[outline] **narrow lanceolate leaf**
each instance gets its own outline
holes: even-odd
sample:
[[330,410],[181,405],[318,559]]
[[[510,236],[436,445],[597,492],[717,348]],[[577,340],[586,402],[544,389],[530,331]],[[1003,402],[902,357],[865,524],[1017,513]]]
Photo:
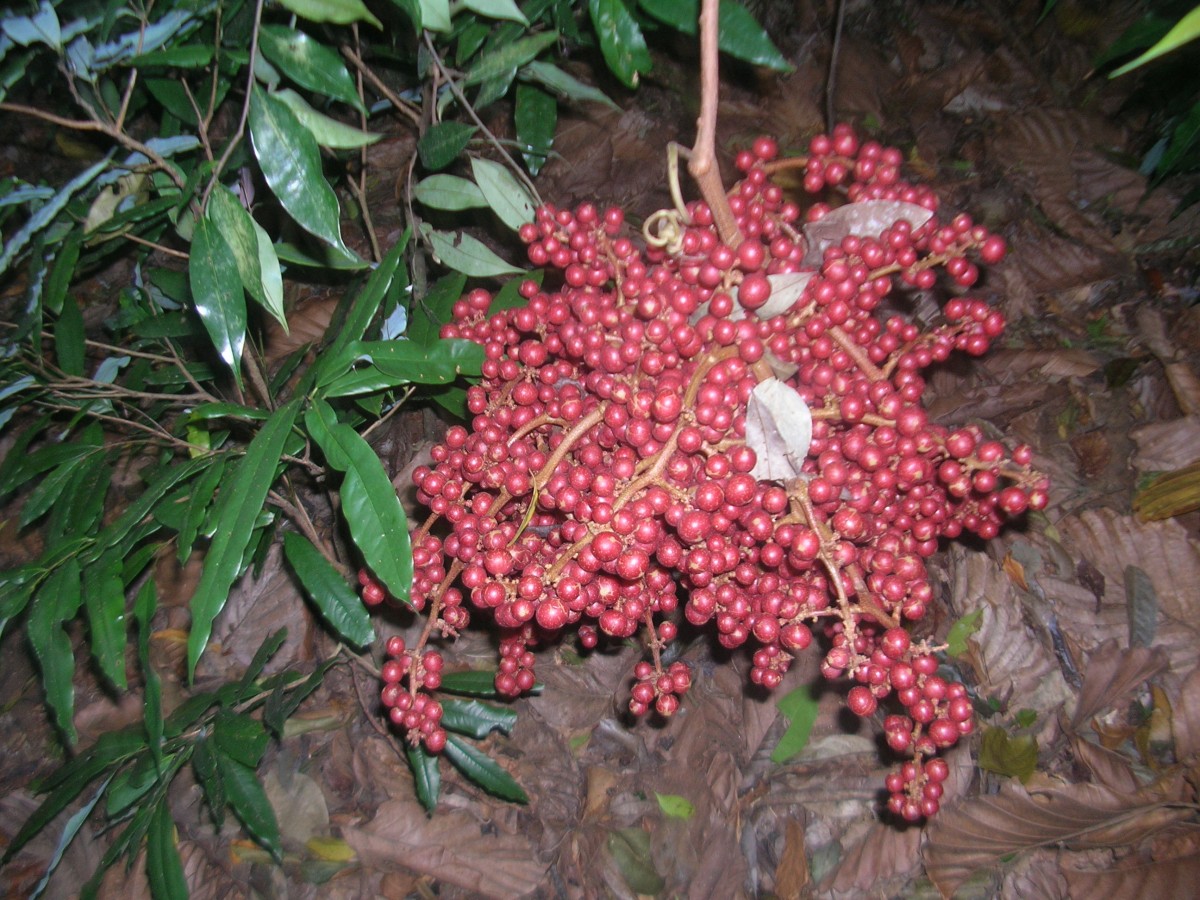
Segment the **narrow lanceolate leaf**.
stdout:
[[599,38],[602,54],[609,68],[618,79],[628,87],[636,87],[641,74],[650,71],[652,62],[640,27],[621,0],[589,0],[589,13],[596,33]]
[[4,635],[8,623],[23,612],[31,598],[36,585],[33,567],[24,567],[20,569],[15,569],[0,573],[0,639]]
[[69,818],[58,840],[42,878],[29,894],[30,900],[35,900],[42,895],[49,881],[61,862],[66,851],[106,790],[112,776],[101,783],[87,802]]
[[490,207],[504,223],[514,230],[534,219],[535,201],[525,186],[504,166],[489,160],[472,158],[471,163],[474,177]]
[[531,175],[536,175],[546,162],[552,146],[557,124],[557,100],[539,87],[529,84],[517,84],[515,95],[514,122],[523,160]]
[[121,577],[121,558],[111,553],[86,570],[83,586],[83,598],[88,620],[92,654],[101,672],[118,690],[125,691],[127,686],[124,655],[126,640],[124,584]]
[[353,80],[337,52],[315,40],[304,32],[279,25],[262,25],[260,32],[260,48],[267,59],[278,67],[289,78],[300,86],[331,98],[345,102],[361,112],[366,112]]
[[432,812],[436,806],[440,791],[440,774],[437,755],[429,753],[419,745],[407,748],[407,758],[413,773],[418,800],[426,810]]
[[448,699],[442,701],[443,714],[442,728],[477,739],[483,739],[494,730],[498,730],[505,734],[510,733],[517,720],[517,714],[514,709],[484,703],[478,700],[456,700]]
[[[719,5],[718,24],[719,35],[718,44],[721,51],[748,62],[781,71],[789,71],[793,68],[774,45],[767,34],[746,8],[734,0],[722,0]],[[695,35],[697,30],[700,2],[696,0],[638,0],[638,5],[651,16],[688,35]]]
[[1124,74],[1176,49],[1185,44],[1200,37],[1200,5],[1198,5],[1177,22],[1164,37],[1143,54],[1113,72],[1110,77],[1114,78]]
[[451,28],[451,15],[449,7],[449,0],[418,0],[422,25],[426,29],[439,32],[448,32]]
[[350,426],[338,422],[334,412],[325,401],[317,400],[307,414],[305,420],[310,434],[320,447],[330,465],[345,473],[340,491],[342,510],[353,539],[369,568],[395,598],[408,603],[413,577],[412,558],[407,518],[398,496],[376,453]]
[[247,314],[242,282],[239,275],[235,256],[218,224],[207,214],[195,223],[190,255],[189,278],[193,298],[199,315],[219,356],[232,370],[237,381],[241,382],[240,363],[244,345],[247,325]]
[[79,563],[71,557],[49,575],[32,598],[27,619],[27,635],[41,673],[46,698],[57,726],[73,745],[78,738],[73,723],[74,701],[73,680],[75,661],[70,640],[62,626],[76,615],[82,601]]
[[758,383],[747,402],[746,423],[746,443],[757,455],[756,465],[751,473],[755,479],[784,481],[798,477],[807,456],[812,436],[812,423],[811,414],[801,395],[786,383],[774,378],[770,378]]
[[81,312],[74,298],[67,296],[62,302],[61,311],[54,330],[55,348],[59,366],[65,374],[73,376],[82,376],[84,372],[84,326]]
[[506,262],[478,240],[470,235],[460,232],[447,233],[433,230],[428,224],[422,224],[421,231],[429,241],[435,255],[446,266],[471,277],[488,277],[509,274],[520,274],[522,270]]
[[354,255],[343,243],[340,232],[340,212],[336,196],[323,175],[319,149],[313,136],[298,120],[286,104],[255,85],[252,89],[249,120],[253,150],[269,187],[291,217],[308,232],[350,257]]
[[804,749],[807,744],[818,710],[818,706],[810,688],[806,685],[795,689],[778,701],[778,710],[788,719],[788,726],[771,755],[772,762],[783,763]]
[[241,282],[247,293],[263,306],[269,308],[269,303],[263,289],[263,274],[260,261],[259,243],[253,219],[232,192],[222,185],[217,185],[210,196],[206,215],[216,227],[232,253]]
[[323,618],[339,638],[357,648],[362,648],[374,639],[374,630],[365,607],[356,592],[308,539],[293,532],[284,535],[284,550],[288,561]]
[[147,580],[139,591],[134,603],[134,615],[138,629],[138,655],[144,683],[143,716],[148,745],[157,765],[162,765],[163,718],[161,700],[161,681],[150,660],[149,646],[152,618],[157,606],[156,584],[152,578]]
[[452,305],[462,296],[467,277],[460,273],[452,273],[443,277],[429,287],[424,296],[413,302],[407,334],[410,341],[424,347],[434,347],[438,344],[440,327],[451,320]]
[[221,709],[214,721],[213,734],[214,746],[217,752],[253,770],[260,762],[269,740],[264,724],[256,718],[244,713],[232,713]]
[[283,303],[282,274],[279,257],[269,235],[257,222],[251,219],[251,223],[255,233],[261,277],[261,297],[257,294],[252,294],[280,324],[287,334],[289,330]]
[[[428,384],[445,384],[461,376],[478,376],[483,360],[483,350],[478,344],[462,339],[445,339],[427,346],[410,341],[361,341],[350,344],[329,369],[330,380],[322,379],[318,384],[326,389],[326,395],[331,397],[360,395],[411,383]],[[365,366],[350,369],[358,362],[366,362]]]
[[469,779],[480,787],[498,797],[514,802],[527,803],[528,798],[524,791],[508,772],[486,754],[455,735],[449,735],[443,753],[447,759]]
[[382,135],[361,130],[317,111],[301,95],[290,89],[275,91],[275,95],[289,107],[303,126],[309,130],[320,146],[336,149],[355,149],[372,144],[381,139]]
[[413,197],[430,208],[452,211],[483,207],[489,205],[478,185],[468,179],[446,174],[435,174],[420,181],[413,187]]
[[429,171],[440,170],[456,159],[469,142],[477,129],[473,126],[456,122],[441,122],[429,128],[418,144],[418,152],[422,165]]
[[463,6],[478,14],[489,18],[509,20],[528,26],[529,22],[513,0],[463,0]]
[[382,24],[367,8],[361,0],[279,0],[281,5],[300,16],[314,22],[325,22],[341,25],[345,25],[360,21],[365,21],[382,30]]
[[[488,53],[477,61],[466,74],[462,85],[467,86],[484,83],[493,79],[507,75],[511,78],[519,68],[531,62],[544,50],[556,43],[559,38],[558,32],[548,31],[515,40]],[[608,0],[619,5],[620,0]]]
[[147,857],[146,864],[152,895],[157,900],[185,900],[189,895],[187,884],[178,851],[174,823],[167,798],[163,797],[159,802],[152,817],[150,827],[147,833]]
[[233,583],[241,569],[243,556],[275,475],[283,447],[299,409],[299,400],[294,400],[276,411],[251,442],[235,473],[223,488],[214,513],[216,526],[200,580],[190,605],[193,619],[188,641],[188,678],[193,677],[199,657],[207,645],[214,619],[224,606]]
[[569,101],[582,102],[597,102],[614,109],[619,109],[618,105],[600,90],[581,81],[553,64],[536,59],[520,70],[519,77],[525,80],[536,82],[555,94]]
[[274,811],[257,777],[255,770],[221,753],[216,753],[216,765],[224,787],[227,802],[252,837],[273,855],[277,860],[281,860],[281,849],[279,827]]

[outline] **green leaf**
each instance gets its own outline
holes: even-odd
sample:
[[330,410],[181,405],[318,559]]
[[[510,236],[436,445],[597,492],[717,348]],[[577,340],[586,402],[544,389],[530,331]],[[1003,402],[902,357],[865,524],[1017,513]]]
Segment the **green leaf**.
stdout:
[[153,67],[174,68],[205,68],[211,63],[213,56],[213,47],[202,44],[179,46],[134,56],[127,63],[131,69],[145,69]]
[[224,780],[217,764],[217,757],[211,738],[202,736],[195,741],[192,757],[192,766],[218,830],[222,827],[224,820],[224,812],[227,804]]
[[621,109],[618,105],[600,90],[581,81],[553,64],[544,61],[536,60],[521,69],[518,74],[523,79],[540,84],[555,94],[571,101],[600,103],[612,109]]
[[530,173],[536,176],[546,161],[552,146],[557,124],[557,103],[551,95],[537,87],[527,84],[518,84],[515,93],[514,120],[518,142],[521,146],[522,157]]
[[523,281],[530,280],[541,286],[544,276],[544,270],[534,270],[523,273],[523,278],[510,280],[494,295],[488,311],[490,315],[506,310],[516,308],[521,308],[528,305],[529,300],[521,294],[520,289]]
[[954,657],[962,656],[968,650],[968,639],[978,631],[982,623],[983,609],[981,608],[967,614],[956,621],[947,634],[947,654]]
[[243,713],[234,713],[227,710],[222,710],[215,716],[212,735],[214,746],[218,753],[253,770],[258,765],[267,746],[269,738],[262,722]]
[[[474,342],[463,339],[445,339],[425,347],[408,340],[351,343],[343,352],[342,358],[330,366],[328,373],[345,372],[327,382],[323,378],[319,385],[328,388],[328,396],[348,396],[366,393],[409,383],[439,384],[453,381],[460,375],[475,376],[479,374],[483,360],[483,348]],[[369,363],[366,367],[345,371],[361,359]]]
[[302,125],[311,133],[320,146],[335,149],[355,149],[373,144],[381,139],[382,135],[364,131],[321,113],[311,107],[305,99],[290,89],[283,89],[273,94],[288,106]]
[[480,750],[474,747],[455,735],[449,735],[442,754],[467,778],[488,792],[502,799],[524,804],[528,802],[528,797],[520,786],[506,770]]
[[803,750],[806,745],[818,711],[817,703],[809,686],[800,686],[778,700],[778,709],[789,721],[788,727],[771,755],[771,760],[778,764],[785,762]]
[[406,334],[412,343],[425,347],[435,347],[439,339],[440,327],[450,321],[452,307],[462,296],[466,282],[466,276],[461,273],[454,272],[441,278],[429,287],[424,297],[413,302]]
[[509,707],[502,707],[484,703],[477,700],[461,700],[447,699],[442,702],[443,713],[442,728],[477,739],[483,739],[494,730],[498,730],[508,735],[517,722],[517,712]]
[[462,6],[481,15],[489,18],[513,21],[528,26],[529,21],[516,5],[514,0],[463,0]]
[[157,605],[155,581],[150,577],[143,585],[134,601],[134,615],[138,630],[138,651],[144,686],[143,717],[148,743],[153,759],[161,768],[162,756],[163,718],[161,700],[161,681],[150,660],[149,644],[151,633],[151,621]]
[[4,635],[8,623],[23,612],[30,600],[37,583],[34,579],[34,567],[30,566],[19,570],[9,570],[0,574],[0,638]]
[[[332,656],[323,662],[305,679],[299,685],[290,685],[286,694],[273,692],[264,705],[263,719],[268,728],[278,736],[282,736],[287,719],[296,711],[306,698],[322,684],[325,673],[338,661]],[[281,681],[280,687],[284,687]]]
[[279,257],[269,235],[258,223],[251,218],[251,222],[256,238],[260,272],[262,277],[261,284],[261,295],[252,292],[252,296],[280,323],[286,335],[289,330],[283,303],[283,294],[282,275]]
[[281,862],[282,853],[278,823],[273,809],[257,777],[254,769],[219,752],[216,756],[217,768],[224,786],[228,804],[253,838],[272,854],[275,859]]
[[284,537],[284,552],[290,564],[322,617],[340,639],[357,648],[362,648],[374,640],[375,634],[370,618],[359,596],[346,580],[308,539],[294,532],[287,532]]
[[83,598],[89,625],[91,651],[99,669],[112,685],[122,692],[127,689],[124,654],[126,642],[125,611],[125,598],[121,559],[117,554],[109,554],[87,569],[83,581]]
[[49,575],[34,595],[27,618],[27,635],[41,673],[46,698],[56,724],[71,745],[78,740],[73,722],[74,702],[73,676],[76,662],[70,640],[62,626],[76,615],[82,602],[79,563],[72,556]]
[[207,645],[213,621],[226,602],[231,586],[241,570],[243,555],[268,492],[275,479],[280,456],[299,409],[299,400],[294,400],[276,411],[253,439],[235,473],[218,500],[213,514],[216,526],[198,586],[190,602],[193,619],[188,641],[188,679],[193,678],[199,657]]
[[520,274],[523,270],[508,263],[475,238],[462,232],[447,233],[433,230],[427,223],[422,223],[421,232],[429,242],[437,259],[448,267],[471,277],[489,277],[510,274]]
[[1200,142],[1200,100],[1192,106],[1187,114],[1173,129],[1168,146],[1155,168],[1157,177],[1162,177],[1171,173],[1189,158],[1189,154]]
[[588,7],[595,32],[599,40],[602,54],[610,70],[626,87],[635,88],[641,74],[651,70],[652,62],[641,29],[621,0],[589,0]]
[[54,329],[55,348],[59,367],[65,374],[78,377],[84,374],[85,349],[84,338],[84,328],[82,315],[76,302],[73,297],[68,296],[63,300],[59,317]]
[[408,603],[413,573],[407,518],[396,491],[375,452],[350,426],[338,422],[332,408],[322,400],[316,400],[305,419],[310,435],[320,446],[329,465],[345,473],[341,487],[342,512],[355,543],[369,568],[396,599]]
[[47,542],[52,545],[64,540],[89,535],[103,516],[105,499],[112,480],[112,470],[104,453],[97,453],[84,458],[74,470],[66,488],[52,510],[44,531]]
[[414,777],[415,788],[419,802],[427,811],[432,812],[436,806],[440,791],[440,774],[437,755],[428,753],[421,745],[407,747],[407,758]]
[[607,842],[607,848],[619,871],[629,887],[639,895],[655,896],[662,892],[666,883],[654,866],[649,834],[644,828],[632,826],[610,832]]
[[212,463],[197,481],[187,499],[181,524],[176,539],[178,547],[177,557],[182,566],[191,554],[196,539],[207,517],[219,484],[225,472],[227,457],[222,455],[213,458]]
[[1093,64],[1096,69],[1102,68],[1114,61],[1136,51],[1150,46],[1159,40],[1171,29],[1173,21],[1152,12],[1148,12],[1132,24],[1095,59]]
[[147,852],[146,867],[152,895],[157,900],[187,900],[189,893],[176,841],[175,828],[168,799],[164,796],[156,806],[147,835]]
[[256,691],[254,683],[262,673],[266,665],[283,644],[287,636],[287,627],[281,627],[267,636],[260,645],[240,680],[237,691],[237,702],[242,702],[250,698]]
[[[780,71],[792,71],[792,67],[775,46],[768,35],[745,7],[733,0],[721,0],[718,16],[718,46],[721,51],[741,60]],[[685,34],[691,36],[697,34],[700,0],[638,0],[638,5],[651,16]]]
[[277,296],[269,296],[265,285],[268,276],[263,267],[261,232],[270,254],[266,262],[269,268],[272,258],[277,277],[279,264],[269,240],[231,191],[218,184],[210,197],[206,218],[210,219],[228,245],[236,264],[236,268],[246,292],[286,327],[282,304],[282,291],[281,286]]
[[451,31],[451,15],[449,5],[449,0],[418,0],[419,4],[421,20],[421,27],[432,31],[445,33]]
[[293,81],[304,88],[346,103],[363,113],[367,110],[358,95],[355,83],[337,52],[313,39],[304,32],[279,25],[264,24],[260,30],[260,47],[265,57]]
[[[560,37],[556,31],[547,31],[519,39],[495,49],[481,57],[468,71],[462,82],[464,87],[484,83],[493,79],[507,77],[511,80],[517,69],[533,61],[542,51],[556,43]],[[608,2],[620,3],[620,0],[608,0]]]
[[[467,696],[494,698],[498,696],[494,684],[495,670],[468,670],[464,671],[443,674],[440,691]],[[541,685],[536,685],[531,693],[538,693],[541,689]]]
[[417,150],[421,163],[426,170],[435,172],[445,167],[455,160],[466,147],[477,130],[475,126],[457,122],[442,122],[430,127],[418,142]]
[[[78,462],[65,462],[40,481],[29,495],[23,507],[18,523],[18,528],[23,528],[40,518],[60,497],[72,478]],[[85,457],[81,454],[76,459],[81,460]]]
[[149,753],[135,759],[132,765],[120,770],[112,780],[109,786],[106,808],[107,814],[111,819],[118,816],[147,794],[159,779],[160,774],[157,764]]
[[291,217],[307,231],[349,257],[355,256],[343,243],[340,232],[340,212],[336,196],[323,175],[319,149],[313,136],[300,122],[284,102],[270,95],[256,85],[252,87],[249,120],[253,150],[270,189]]
[[489,206],[505,224],[515,231],[522,225],[534,221],[536,203],[526,187],[504,166],[489,160],[472,158],[471,163],[474,177]]
[[435,209],[455,211],[471,208],[486,207],[488,203],[479,187],[473,182],[461,177],[445,174],[435,174],[424,179],[416,184],[413,189],[413,196],[418,202]]
[[247,325],[247,314],[242,282],[238,273],[236,257],[222,233],[220,225],[207,214],[195,223],[188,268],[191,290],[197,311],[220,357],[231,369],[237,381],[241,383],[241,361]]
[[361,0],[279,0],[281,5],[298,15],[313,22],[326,22],[345,26],[362,20],[382,30],[382,24],[367,8]]
[[984,730],[977,764],[984,770],[1007,777],[1015,777],[1025,783],[1034,773],[1037,765],[1038,748],[1035,737],[1027,735],[1010,737],[1003,728],[989,727]]
[[1114,78],[1124,74],[1176,49],[1200,36],[1200,4],[1185,15],[1156,43],[1140,56],[1111,73],[1109,77]]
[[666,795],[654,792],[660,808],[667,816],[684,820],[689,820],[694,816],[695,810],[694,805],[685,798],[678,795]]
[[42,303],[44,310],[52,314],[60,314],[68,291],[74,276],[79,257],[83,239],[82,230],[73,230],[65,239],[56,253],[49,277],[46,280],[43,293]]
[[69,818],[55,847],[44,874],[29,896],[33,900],[41,896],[51,877],[57,869],[67,849],[107,788],[112,776],[109,777],[97,789],[89,801],[79,810]]

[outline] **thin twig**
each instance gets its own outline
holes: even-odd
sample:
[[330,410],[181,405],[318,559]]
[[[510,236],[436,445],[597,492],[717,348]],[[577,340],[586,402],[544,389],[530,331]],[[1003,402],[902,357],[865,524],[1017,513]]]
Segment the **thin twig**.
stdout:
[[256,0],[255,11],[250,43],[246,95],[242,108],[237,129],[226,145],[221,157],[215,165],[208,184],[203,193],[200,204],[202,209],[206,207],[209,196],[218,183],[224,169],[245,132],[255,82],[254,63],[257,52],[264,0]]
[[170,248],[131,233],[124,233],[120,235],[130,241],[168,255],[181,259],[186,260],[190,258],[188,253]]
[[401,113],[408,117],[413,123],[419,127],[421,123],[421,117],[420,108],[401,98],[384,83],[375,74],[352,48],[343,45],[340,49],[342,53],[380,94],[386,99]]
[[826,85],[826,125],[828,133],[832,133],[835,123],[834,99],[836,90],[836,77],[845,12],[845,0],[836,0],[837,6],[833,41]]

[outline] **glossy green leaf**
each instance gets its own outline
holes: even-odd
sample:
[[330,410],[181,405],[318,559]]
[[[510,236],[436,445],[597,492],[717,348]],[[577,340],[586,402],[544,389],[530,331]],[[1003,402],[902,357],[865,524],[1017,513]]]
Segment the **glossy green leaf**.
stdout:
[[21,614],[28,605],[37,584],[34,578],[35,571],[33,567],[25,567],[21,569],[13,569],[0,573],[0,639],[4,636],[8,623]]
[[429,242],[437,259],[446,266],[471,277],[488,277],[522,273],[521,269],[508,263],[471,235],[461,232],[451,233],[436,231],[426,223],[421,225],[421,232]]
[[101,783],[88,801],[68,819],[53,851],[42,878],[29,894],[29,900],[37,900],[42,894],[62,860],[66,851],[106,790],[112,777]]
[[270,487],[274,483],[282,449],[299,409],[299,400],[294,400],[276,411],[253,439],[217,502],[214,512],[215,529],[198,586],[190,602],[193,619],[188,641],[188,674],[191,679],[200,656],[207,645],[214,619],[224,606],[233,583],[241,569],[243,556]]
[[251,218],[251,223],[256,239],[259,262],[259,271],[261,275],[261,294],[252,292],[252,296],[280,323],[286,333],[290,333],[283,304],[283,293],[282,274],[279,257],[269,235],[258,223]]
[[[510,80],[518,69],[534,60],[540,53],[557,42],[559,38],[558,32],[548,31],[515,40],[485,54],[469,69],[463,80],[463,87],[484,83],[497,78],[506,77]],[[620,2],[620,0],[602,0],[602,2]]]
[[287,719],[292,716],[302,703],[309,696],[323,683],[324,675],[337,661],[337,657],[331,656],[323,662],[306,678],[298,684],[289,685],[286,693],[282,690],[272,693],[264,704],[263,720],[269,729],[278,736],[283,735]]
[[319,148],[311,133],[302,125],[284,102],[270,95],[255,85],[251,93],[249,122],[254,153],[270,189],[291,217],[308,232],[349,257],[354,255],[343,243],[340,232],[340,212],[336,196],[323,175]]
[[27,498],[18,521],[19,527],[23,528],[40,518],[61,496],[73,477],[76,468],[86,456],[82,453],[75,455],[75,461],[64,462],[36,485]]
[[441,688],[443,692],[479,697],[494,698],[498,696],[494,685],[495,671],[481,670],[469,670],[443,674]]
[[597,102],[615,110],[621,108],[600,90],[583,82],[551,63],[539,60],[535,60],[519,70],[518,77],[539,84],[553,93],[569,101],[582,102]]
[[443,713],[442,728],[477,739],[483,739],[495,729],[509,735],[517,720],[517,714],[514,709],[484,703],[478,700],[461,700],[447,699],[442,701]]
[[[94,442],[82,443],[74,441],[62,443],[49,443],[30,453],[23,452],[6,454],[3,464],[3,476],[0,480],[0,497],[5,495],[18,488],[35,476],[73,460],[77,460],[96,450],[97,446]],[[23,434],[28,438],[21,443],[22,451],[39,435],[41,429],[33,429]]]
[[382,24],[367,8],[361,0],[279,0],[281,5],[305,19],[315,22],[324,22],[345,26],[362,20],[382,30]]
[[466,276],[461,273],[454,272],[442,277],[429,287],[425,295],[418,300],[413,301],[406,334],[412,343],[425,347],[437,346],[441,326],[450,322],[452,306],[462,297],[466,282]]
[[125,622],[125,596],[120,556],[111,553],[86,570],[83,582],[83,600],[88,619],[91,651],[99,669],[112,685],[122,692],[127,689],[125,666],[126,627]]
[[289,89],[276,91],[274,95],[288,106],[302,125],[311,133],[320,146],[335,149],[355,149],[373,144],[382,138],[381,134],[367,132],[326,115],[312,108],[302,96]]
[[247,313],[242,283],[238,272],[236,258],[219,225],[208,214],[195,223],[188,267],[191,290],[197,311],[219,356],[231,369],[236,379],[241,383],[241,361],[247,325]]
[[427,811],[432,812],[436,806],[440,791],[440,773],[438,761],[438,755],[429,753],[420,745],[410,746],[406,750],[407,758],[414,777],[414,784],[419,802]]
[[54,331],[55,349],[59,367],[65,374],[78,377],[84,375],[85,348],[83,319],[77,303],[73,297],[68,296],[63,300],[60,313]]
[[289,562],[321,616],[339,638],[357,648],[365,647],[375,638],[375,632],[366,609],[357,593],[306,537],[294,532],[287,532],[284,537],[284,552]]
[[609,69],[627,87],[633,88],[637,86],[640,75],[650,70],[652,63],[647,46],[639,25],[621,0],[589,0],[588,7],[595,32],[599,40],[602,54]]
[[[415,34],[419,35],[423,29],[423,21],[421,0],[392,0],[393,4],[403,11],[413,26]],[[448,17],[448,3],[447,5],[447,19]]]
[[259,46],[265,57],[293,81],[304,88],[346,103],[365,114],[366,109],[358,95],[355,82],[337,52],[313,39],[304,32],[279,25],[264,24],[260,29]]
[[423,166],[428,171],[435,172],[445,167],[455,160],[466,147],[478,129],[474,126],[457,122],[442,122],[430,127],[417,144],[418,155]]
[[161,700],[161,681],[151,662],[149,647],[152,626],[151,621],[157,606],[155,581],[151,578],[146,580],[136,596],[133,610],[138,629],[138,654],[143,680],[143,720],[149,748],[156,763],[161,767],[162,757],[163,718]]
[[694,816],[695,808],[693,804],[684,797],[677,795],[668,795],[654,792],[660,808],[667,816],[680,819],[685,821],[690,819]]
[[482,16],[495,19],[510,20],[528,26],[529,22],[513,0],[463,0],[462,5],[466,8]]
[[507,771],[482,751],[474,747],[455,735],[449,735],[442,754],[467,778],[488,792],[502,799],[524,804],[528,802],[528,797],[520,786]]
[[446,174],[435,174],[424,179],[416,184],[413,189],[413,196],[418,202],[435,209],[454,211],[472,208],[485,207],[488,203],[478,185],[468,179]]
[[332,407],[317,399],[305,417],[309,433],[322,449],[328,463],[334,468],[344,472],[340,493],[343,514],[355,543],[368,567],[394,597],[403,602],[408,603],[412,583],[413,567],[407,518],[396,491],[387,475],[377,454],[350,426],[338,422]]
[[257,777],[255,770],[221,753],[216,753],[217,769],[221,777],[228,804],[253,838],[272,854],[278,861],[282,853],[278,823],[273,809]]
[[287,627],[281,627],[267,636],[261,643],[239,681],[236,692],[237,702],[242,702],[248,699],[258,692],[255,682],[261,675],[269,661],[285,642],[287,635]]
[[528,84],[518,84],[515,93],[514,121],[518,143],[520,144],[522,157],[530,173],[536,176],[546,162],[553,143],[557,122],[557,101],[550,94],[538,87]]
[[362,361],[367,363],[321,384],[329,397],[360,395],[409,383],[438,384],[451,382],[461,375],[478,376],[483,360],[482,346],[464,339],[439,340],[430,346],[422,346],[410,340],[365,342],[356,342],[343,350],[343,357],[330,367],[331,374]]
[[[264,274],[261,261],[259,235],[255,222],[233,193],[222,185],[217,185],[210,196],[206,218],[210,219],[228,245],[236,264],[236,268],[246,292],[279,320],[283,316],[282,297],[269,298],[264,288]],[[278,269],[277,259],[274,266]]]
[[51,573],[35,593],[29,606],[26,627],[29,641],[41,673],[44,692],[55,722],[70,744],[74,744],[78,738],[73,722],[75,658],[70,640],[62,626],[76,616],[82,601],[79,563],[71,557]]
[[788,719],[788,726],[771,755],[771,760],[778,764],[782,764],[803,750],[807,744],[812,727],[815,722],[818,710],[818,706],[810,687],[806,685],[793,690],[779,700],[777,705],[780,713]]
[[152,895],[157,900],[186,900],[189,894],[182,864],[178,851],[174,823],[167,798],[163,797],[156,806],[147,835],[147,850],[146,867]]
[[1114,78],[1124,74],[1176,49],[1200,37],[1200,5],[1198,5],[1180,19],[1159,41],[1138,57],[1111,73],[1110,77]]
[[66,487],[58,501],[52,509],[44,530],[45,539],[50,545],[90,534],[98,524],[103,514],[105,501],[112,478],[112,469],[104,453],[96,453],[86,457],[76,466]]
[[211,63],[213,56],[213,47],[203,44],[177,46],[135,56],[128,61],[129,68],[143,69],[155,67],[174,68],[205,68]]
[[446,33],[451,30],[451,14],[448,0],[418,0],[420,8],[422,27],[431,31]]
[[473,175],[490,207],[507,226],[515,231],[522,225],[534,221],[536,202],[527,189],[507,168],[490,160],[471,158]]
[[154,759],[147,754],[135,759],[132,764],[120,770],[110,782],[106,804],[107,815],[111,818],[119,815],[147,794],[159,779],[160,773]]
[[269,738],[262,722],[244,713],[237,713],[221,710],[214,719],[212,735],[216,752],[252,769],[258,765],[267,746]]
[[222,455],[215,458],[212,463],[197,480],[193,488],[189,493],[183,512],[182,521],[176,537],[177,556],[182,566],[190,556],[196,540],[206,520],[221,480],[224,477],[228,456]]
[[1170,30],[1174,23],[1168,19],[1149,10],[1146,14],[1126,28],[1119,37],[1105,48],[1094,60],[1093,64],[1096,69],[1100,69],[1114,61],[1156,43]]
[[522,279],[509,279],[494,296],[488,310],[489,315],[509,309],[520,308],[528,305],[529,300],[521,294],[521,286],[524,281],[529,280],[540,286],[544,278],[544,270],[539,269],[523,273]]
[[[734,0],[721,0],[718,17],[718,44],[721,51],[741,60],[779,71],[791,71],[792,67],[775,46],[765,31],[746,8]],[[700,0],[638,0],[638,5],[651,16],[687,35],[697,34]]]
[[223,827],[224,813],[227,803],[224,781],[221,771],[217,765],[217,755],[211,738],[202,736],[196,740],[191,758],[193,769],[217,828]]
[[62,309],[77,266],[84,234],[78,230],[73,230],[63,241],[55,255],[50,274],[47,278],[43,291],[42,305],[44,310],[57,316]]

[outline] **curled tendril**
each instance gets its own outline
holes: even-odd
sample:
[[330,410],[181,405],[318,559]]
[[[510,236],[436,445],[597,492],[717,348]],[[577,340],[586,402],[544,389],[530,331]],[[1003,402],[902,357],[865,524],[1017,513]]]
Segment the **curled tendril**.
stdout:
[[653,247],[665,249],[668,254],[675,256],[682,252],[685,223],[677,210],[661,209],[650,215],[643,225],[642,234],[647,244]]

